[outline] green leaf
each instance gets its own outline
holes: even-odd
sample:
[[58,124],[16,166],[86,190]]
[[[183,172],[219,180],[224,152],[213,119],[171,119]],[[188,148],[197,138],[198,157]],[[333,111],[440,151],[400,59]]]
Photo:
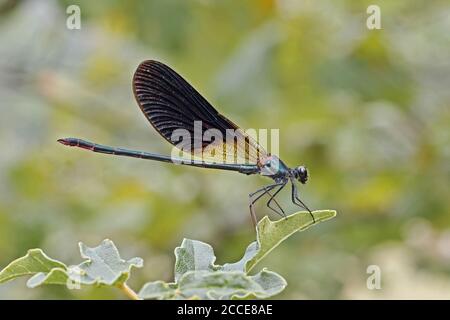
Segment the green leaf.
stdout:
[[[216,272],[207,272],[203,271],[197,272],[190,272],[184,275],[180,280],[178,291],[184,298],[193,298],[198,297],[201,299],[240,299],[257,298],[262,299],[267,298],[280,292],[285,288],[286,282],[280,275],[263,269],[258,275],[253,276],[249,276],[242,272],[235,271],[231,272],[218,271]],[[267,282],[274,285],[273,289],[267,289]]]
[[66,285],[70,282],[69,277],[67,270],[60,268],[54,268],[47,273],[43,272],[40,272],[36,274],[27,281],[27,286],[30,288],[34,288],[43,284],[49,284]]
[[239,297],[231,297],[234,299],[252,299],[257,298],[261,299],[270,297],[275,295],[279,293],[284,290],[287,285],[287,283],[284,278],[283,278],[276,273],[268,270],[265,268],[260,272],[250,278],[254,281],[261,287],[260,293],[256,292],[256,294]]
[[132,267],[137,267],[139,268],[143,266],[143,260],[140,258],[133,258],[127,261],[122,260],[117,249],[112,241],[107,239],[108,240],[103,240],[99,246],[92,248],[88,247],[80,242],[79,244],[81,255],[84,258],[89,259],[78,266],[84,273],[86,275],[86,279],[91,279],[95,281],[95,284],[102,285],[119,285],[127,281]]
[[263,270],[255,276],[248,276],[244,272],[234,271],[217,271],[213,272],[207,271],[190,271],[186,273],[180,278],[178,283],[167,284],[161,281],[158,281],[146,284],[139,293],[139,296],[144,299],[212,299],[216,300],[231,299],[261,299],[268,298],[282,291],[287,286],[286,282],[282,277],[275,273],[267,270]]
[[258,252],[258,243],[255,241],[248,246],[244,255],[238,262],[232,263],[228,263],[223,265],[223,270],[226,271],[241,271],[246,272],[246,266],[247,262],[253,258]]
[[257,252],[255,252],[253,242],[247,250],[254,254],[252,257],[245,262],[245,271],[248,272],[252,270],[257,263],[261,260],[282,242],[294,233],[300,231],[302,231],[318,223],[332,218],[336,216],[336,211],[332,210],[320,210],[312,212],[316,222],[313,224],[312,218],[309,212],[302,211],[291,215],[286,218],[276,221],[272,221],[266,216],[257,223]]
[[175,282],[184,274],[189,271],[213,271],[215,268],[214,263],[216,259],[213,249],[210,245],[200,241],[187,239],[183,239],[181,246],[176,248],[175,251],[176,262],[175,265]]
[[56,260],[50,258],[40,249],[30,249],[26,255],[13,261],[0,272],[0,283],[2,283],[22,276],[31,275],[42,272],[45,273],[49,272],[55,268],[59,268],[63,270],[67,269],[66,265]]
[[132,267],[142,267],[143,263],[142,258],[134,258],[126,261],[121,258],[117,249],[112,241],[108,240],[104,240],[99,246],[92,248],[88,247],[82,243],[79,244],[80,252],[83,258],[88,259],[77,265],[68,267],[64,264],[50,258],[40,249],[33,249],[28,251],[27,255],[14,261],[0,272],[0,283],[8,281],[21,276],[32,275],[27,283],[27,287],[34,288],[41,285],[57,284],[58,285],[65,285],[69,288],[78,288],[82,285],[96,285],[119,286],[127,281]]
[[175,282],[171,283],[166,283],[162,281],[156,281],[145,284],[139,293],[139,297],[145,299],[234,299],[267,298],[281,292],[286,286],[286,281],[279,275],[275,273],[264,269],[259,273],[253,276],[249,275],[244,272],[245,263],[256,254],[256,246],[249,246],[243,258],[238,262],[222,266],[214,264],[216,259],[213,249],[210,245],[197,240],[184,239],[180,247],[175,248],[176,263],[175,264]]
[[138,295],[143,299],[165,299],[163,300],[175,299],[177,295],[177,285],[173,283],[166,283],[163,281],[153,281],[155,282],[150,282],[144,285]]

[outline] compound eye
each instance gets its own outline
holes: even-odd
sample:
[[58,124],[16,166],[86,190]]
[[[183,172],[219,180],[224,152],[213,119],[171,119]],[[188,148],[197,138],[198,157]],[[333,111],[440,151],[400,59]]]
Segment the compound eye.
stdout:
[[300,166],[296,168],[296,174],[297,172],[296,178],[303,184],[305,184],[308,179],[308,172],[305,166]]

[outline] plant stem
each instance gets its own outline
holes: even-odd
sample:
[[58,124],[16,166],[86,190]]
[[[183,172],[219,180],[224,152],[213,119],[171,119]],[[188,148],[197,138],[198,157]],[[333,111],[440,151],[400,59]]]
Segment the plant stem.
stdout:
[[124,283],[119,286],[119,287],[124,293],[126,295],[132,300],[141,300],[135,291],[130,288],[126,283]]

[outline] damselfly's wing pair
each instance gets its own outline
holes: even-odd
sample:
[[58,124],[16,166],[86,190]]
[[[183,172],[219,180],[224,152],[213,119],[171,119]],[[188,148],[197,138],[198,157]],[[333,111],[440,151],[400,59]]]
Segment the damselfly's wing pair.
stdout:
[[[171,68],[157,61],[144,61],[136,70],[133,80],[133,88],[136,99],[145,116],[156,130],[170,143],[183,150],[189,150],[195,156],[209,162],[219,162],[250,164],[257,164],[267,157],[265,150],[252,138],[231,121],[222,115],[185,80]],[[180,129],[187,130],[192,138],[181,141],[174,140],[174,131]],[[218,130],[222,139],[205,139],[205,132],[211,129]],[[231,132],[235,133],[235,140],[228,139]],[[194,124],[200,123],[200,130],[195,131]],[[208,149],[212,151],[221,151],[219,153],[208,152]]]

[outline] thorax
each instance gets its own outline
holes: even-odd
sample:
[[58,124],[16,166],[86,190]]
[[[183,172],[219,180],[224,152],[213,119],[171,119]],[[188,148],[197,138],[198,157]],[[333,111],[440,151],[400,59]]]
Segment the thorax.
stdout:
[[286,178],[289,176],[289,169],[277,156],[271,155],[263,160],[260,165],[260,173],[261,175],[270,177],[274,179],[274,180],[278,180]]

